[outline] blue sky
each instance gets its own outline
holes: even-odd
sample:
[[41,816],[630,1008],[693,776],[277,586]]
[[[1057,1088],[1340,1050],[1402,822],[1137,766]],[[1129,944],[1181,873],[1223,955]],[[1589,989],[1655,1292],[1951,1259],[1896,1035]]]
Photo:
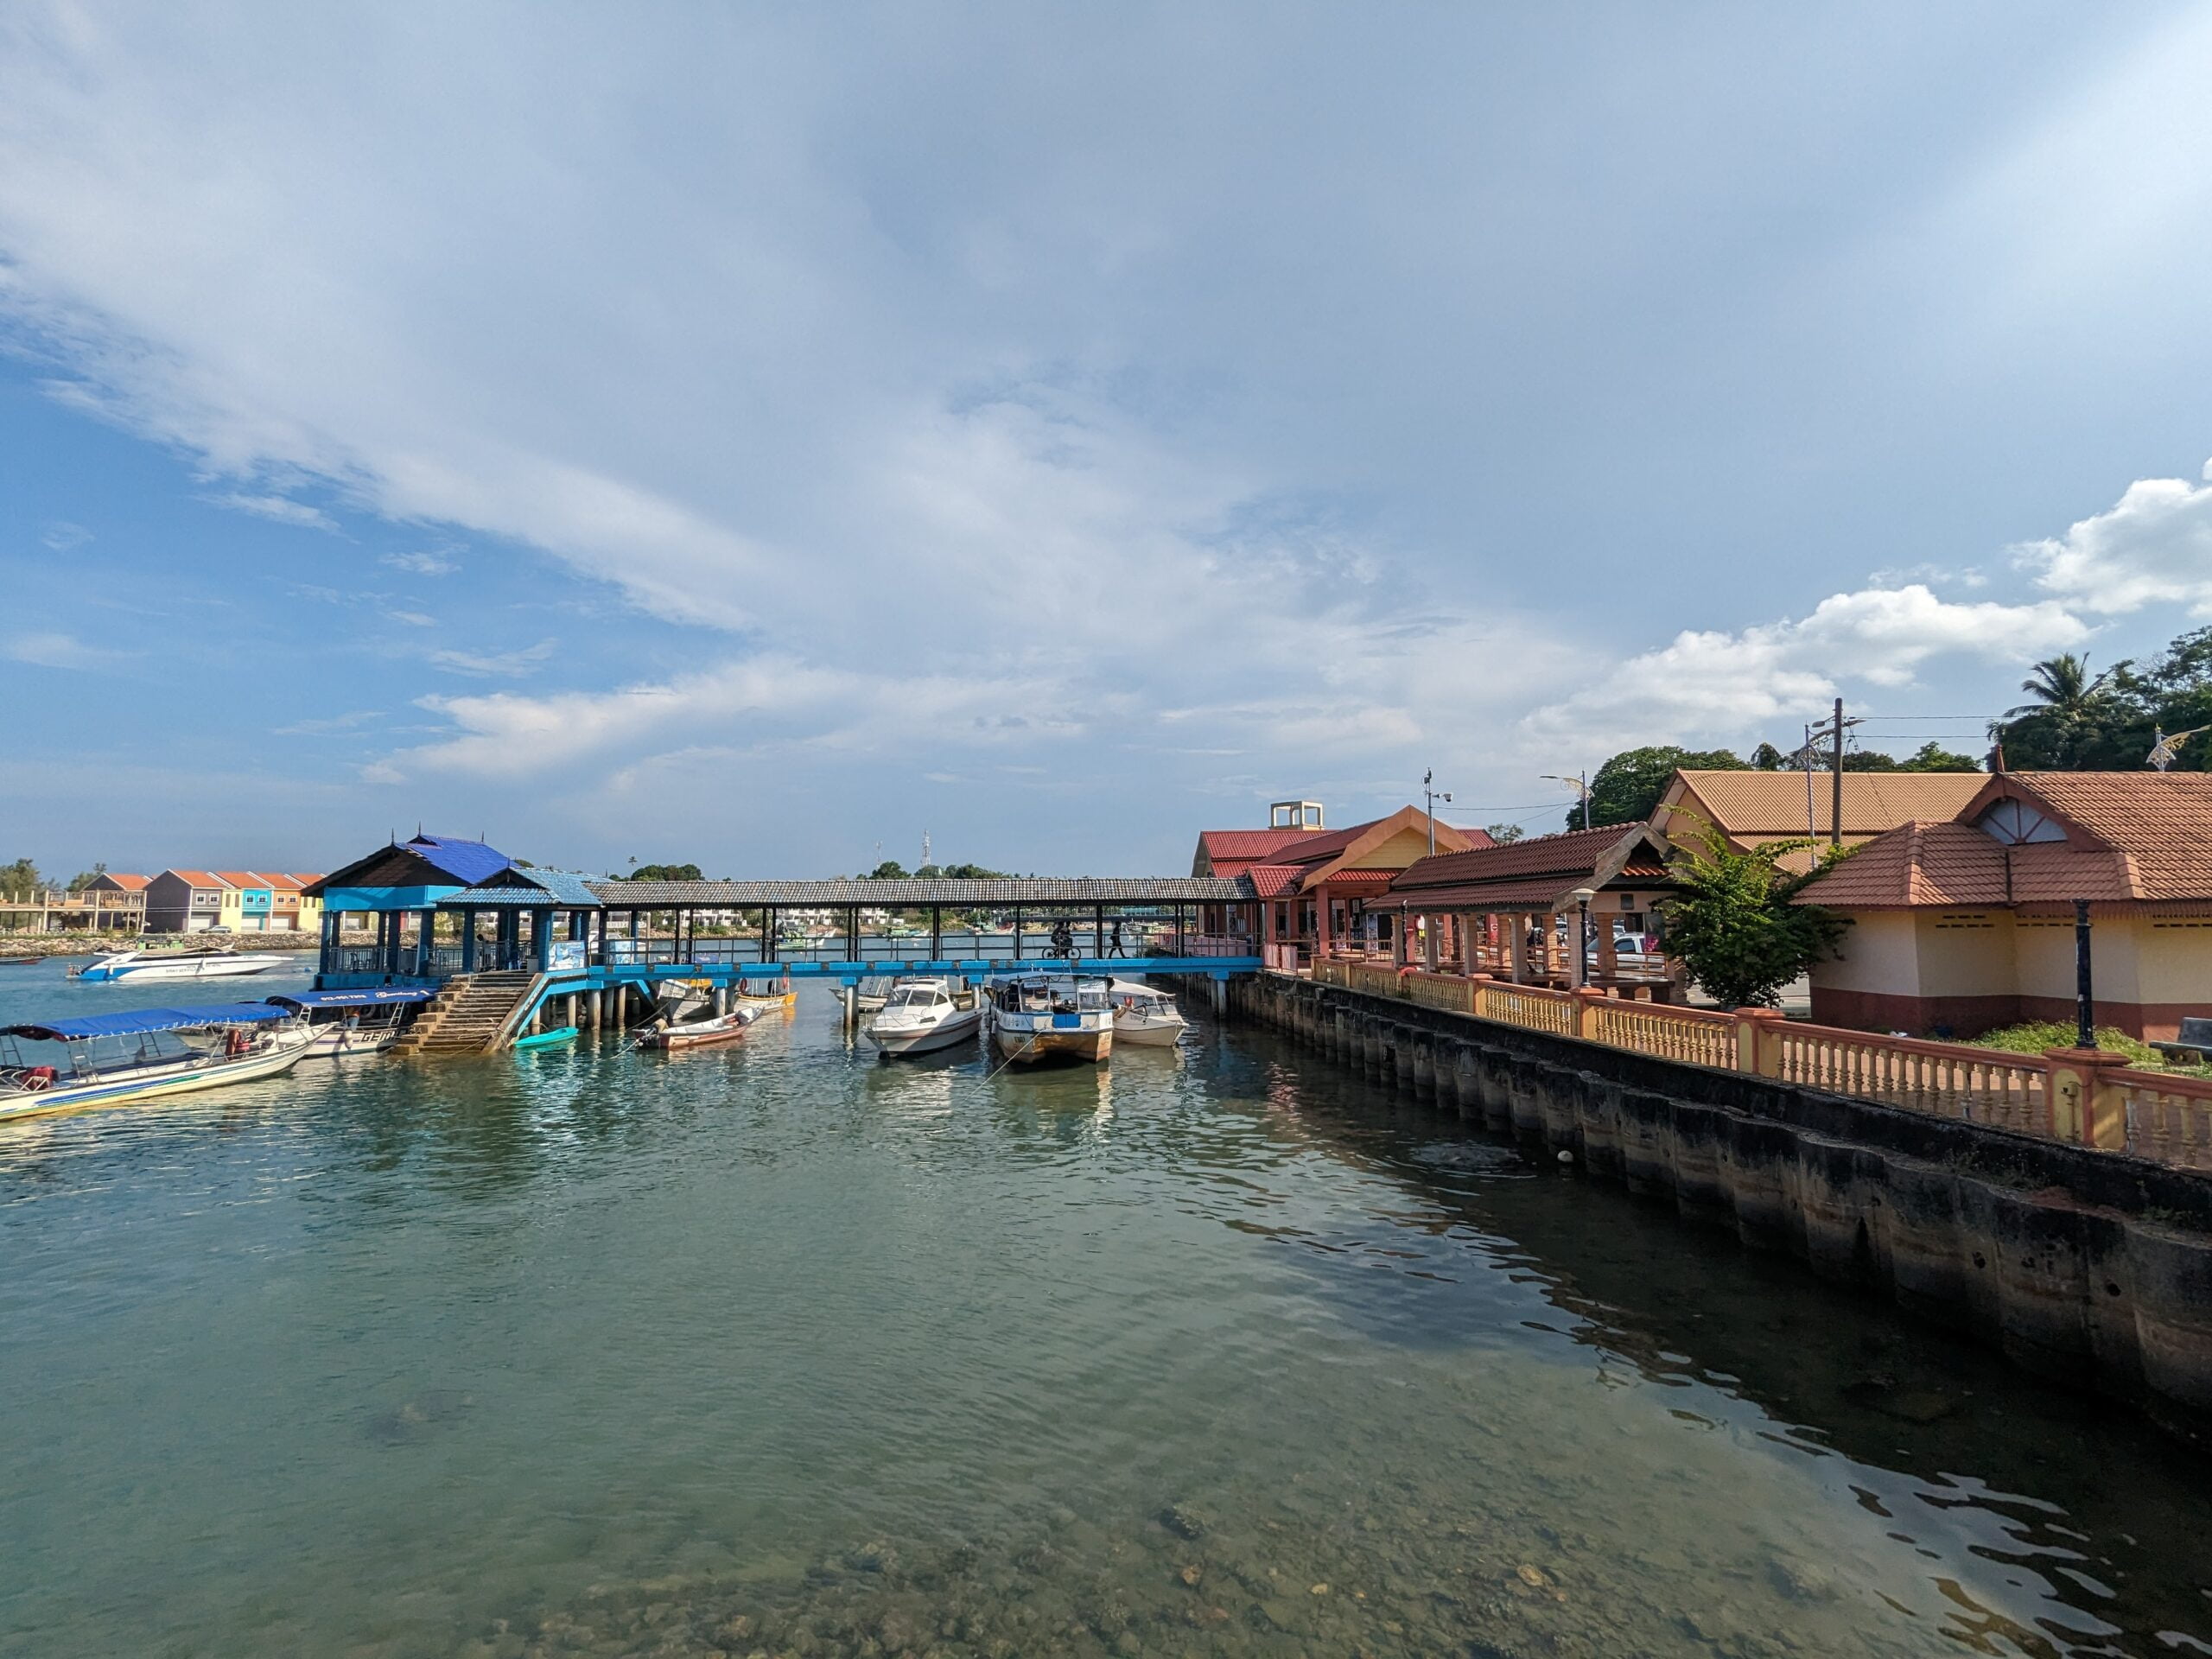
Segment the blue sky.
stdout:
[[1338,821],[1404,803],[1432,765],[1471,822],[1559,819],[1545,782],[1632,743],[1786,741],[1840,692],[1887,742],[1967,736],[2052,650],[2136,656],[2212,616],[2212,341],[2202,273],[2212,265],[2212,8],[2009,4],[1835,8],[860,7],[842,11],[393,7],[338,19],[285,9],[15,7],[0,23],[0,698],[14,735],[0,845],[49,867],[327,866],[418,822],[570,866],[693,858],[718,872],[811,876],[918,853],[1071,874],[1179,868],[1198,828],[1258,822],[1270,798],[1318,796]]

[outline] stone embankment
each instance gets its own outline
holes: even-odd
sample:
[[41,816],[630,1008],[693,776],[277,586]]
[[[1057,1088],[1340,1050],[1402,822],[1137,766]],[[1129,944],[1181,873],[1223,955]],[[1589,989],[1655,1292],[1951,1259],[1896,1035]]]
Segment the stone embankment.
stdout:
[[243,951],[316,951],[320,943],[317,932],[292,931],[212,936],[207,933],[134,935],[118,932],[91,933],[81,931],[0,934],[0,957],[83,957],[127,949],[152,950],[230,949]]
[[1270,973],[1236,982],[1236,1010],[1407,1096],[1492,1130],[1538,1140],[1586,1172],[1673,1205],[1684,1217],[1732,1229],[1745,1244],[1795,1254],[1824,1278],[1866,1287],[1986,1341],[2038,1376],[2126,1402],[2186,1440],[2212,1447],[2212,1177],[2127,1157],[1533,1032]]

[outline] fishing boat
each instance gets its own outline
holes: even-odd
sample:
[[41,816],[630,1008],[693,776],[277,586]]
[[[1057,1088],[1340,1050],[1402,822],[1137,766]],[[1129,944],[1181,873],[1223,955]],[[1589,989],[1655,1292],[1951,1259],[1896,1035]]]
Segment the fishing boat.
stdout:
[[855,1005],[858,1011],[870,1014],[882,1010],[897,981],[888,976],[868,976],[861,979],[856,988]]
[[670,1052],[726,1044],[741,1039],[746,1028],[762,1016],[758,1007],[734,1006],[727,1013],[716,1013],[710,1001],[664,1011],[658,1022],[643,1032],[636,1040],[639,1047]]
[[942,978],[915,978],[899,981],[891,988],[880,1009],[864,1028],[863,1033],[887,1058],[938,1052],[973,1039],[981,1026],[984,1010],[977,995]]
[[298,1065],[313,1039],[306,1027],[284,1009],[265,1002],[146,1009],[0,1027],[0,1121],[183,1093],[278,1075]]
[[1109,1058],[1115,1034],[1109,979],[1102,976],[1046,972],[995,979],[989,986],[989,1014],[994,1046],[1007,1063],[1027,1065],[1058,1059],[1102,1062]]
[[156,952],[127,950],[104,954],[87,964],[69,969],[67,976],[90,982],[196,979],[257,975],[284,965],[289,958],[277,953],[251,953],[219,950]]
[[754,982],[740,978],[732,1001],[734,1007],[750,1008],[762,1014],[775,1013],[788,1014],[795,1011],[797,996],[790,975],[786,971],[779,982],[771,988],[755,988]]
[[305,1023],[312,1037],[304,1060],[339,1060],[371,1056],[388,1051],[434,992],[426,988],[380,987],[350,990],[308,991],[267,998],[269,1003],[295,1014]]
[[1175,1046],[1188,1026],[1171,996],[1141,982],[1115,978],[1109,984],[1113,1006],[1115,1038],[1117,1043],[1168,1047]]

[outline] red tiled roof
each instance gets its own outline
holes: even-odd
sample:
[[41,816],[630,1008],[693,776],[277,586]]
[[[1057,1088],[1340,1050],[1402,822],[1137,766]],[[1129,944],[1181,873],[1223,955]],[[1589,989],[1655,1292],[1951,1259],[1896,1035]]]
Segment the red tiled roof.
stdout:
[[1564,904],[1573,889],[1624,878],[1648,887],[1669,881],[1657,840],[1647,825],[1637,822],[1550,835],[1421,860],[1395,878],[1390,893],[1417,905],[1466,909],[1551,907]]
[[[1907,824],[1877,838],[1802,891],[1802,901],[1842,908],[1890,908],[1939,906],[2070,904],[2072,900],[2149,903],[2212,900],[2212,774],[2145,772],[2017,772],[1993,776],[1951,823]],[[2066,840],[2005,846],[1976,824],[1992,804],[2005,798],[2020,799],[2053,818],[2067,831]]]
[[1274,899],[1297,891],[1299,883],[1305,873],[1303,867],[1262,864],[1251,867],[1243,873],[1252,883],[1255,895],[1262,899]]
[[1321,835],[1324,831],[1303,828],[1272,828],[1262,830],[1238,830],[1201,831],[1192,868],[1193,874],[1233,875],[1243,873],[1250,864],[1269,858],[1293,842]]
[[1341,869],[1325,877],[1320,884],[1339,897],[1378,894],[1387,890],[1395,873],[1386,869]]

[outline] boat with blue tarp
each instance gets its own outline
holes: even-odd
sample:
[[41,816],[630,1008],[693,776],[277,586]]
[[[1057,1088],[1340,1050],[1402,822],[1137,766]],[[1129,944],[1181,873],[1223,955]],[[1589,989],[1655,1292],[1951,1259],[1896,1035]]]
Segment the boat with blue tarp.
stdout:
[[312,1038],[303,1059],[330,1060],[372,1056],[387,1051],[434,994],[429,988],[387,986],[346,989],[312,990],[271,996],[266,1001],[295,1014],[307,1025]]
[[290,1010],[266,1002],[140,1009],[0,1027],[0,1122],[79,1108],[153,1098],[283,1074],[297,1064],[314,1039],[307,1025]]

